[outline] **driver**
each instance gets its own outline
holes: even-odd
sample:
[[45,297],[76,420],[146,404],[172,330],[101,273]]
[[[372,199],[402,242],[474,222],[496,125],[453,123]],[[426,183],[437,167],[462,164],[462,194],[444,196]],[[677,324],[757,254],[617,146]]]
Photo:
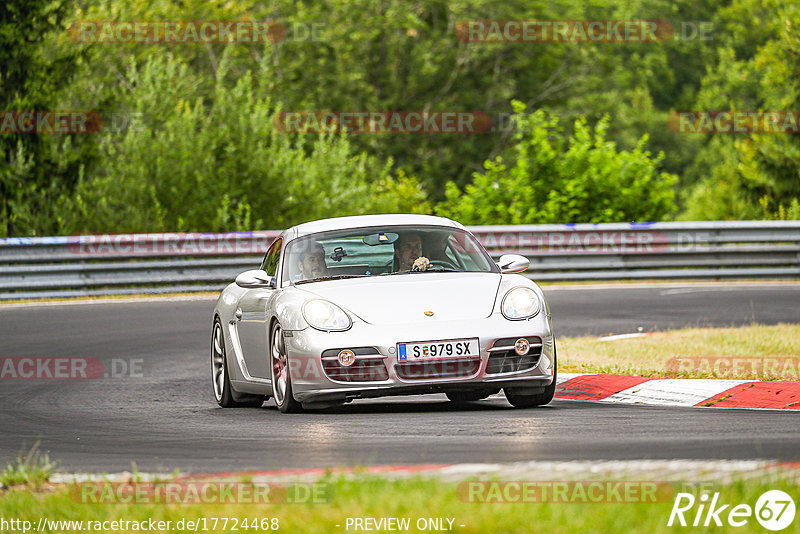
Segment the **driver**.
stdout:
[[307,249],[299,256],[297,264],[300,281],[325,277],[328,273],[327,266],[325,260],[325,251],[321,244],[315,241],[310,243]]
[[422,240],[419,234],[415,233],[406,233],[399,236],[395,243],[395,255],[397,259],[398,271],[421,270],[425,270],[430,264],[427,258],[422,256]]

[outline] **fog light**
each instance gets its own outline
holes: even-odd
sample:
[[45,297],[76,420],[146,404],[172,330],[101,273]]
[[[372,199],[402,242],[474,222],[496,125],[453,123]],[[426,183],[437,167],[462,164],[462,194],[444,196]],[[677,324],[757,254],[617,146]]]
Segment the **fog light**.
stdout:
[[352,365],[355,361],[355,355],[353,351],[349,350],[343,350],[338,353],[338,360],[340,365],[348,367]]
[[530,346],[526,338],[521,338],[515,341],[515,351],[518,355],[522,356],[526,355],[529,351]]

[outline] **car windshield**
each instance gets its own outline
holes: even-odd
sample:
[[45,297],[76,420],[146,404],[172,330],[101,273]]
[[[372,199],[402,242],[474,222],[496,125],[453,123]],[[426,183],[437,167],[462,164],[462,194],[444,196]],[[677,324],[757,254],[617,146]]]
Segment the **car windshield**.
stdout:
[[287,247],[283,265],[283,285],[355,277],[440,272],[499,272],[498,268],[475,238],[469,233],[457,228],[422,226],[387,226],[330,231],[317,233],[294,240]]

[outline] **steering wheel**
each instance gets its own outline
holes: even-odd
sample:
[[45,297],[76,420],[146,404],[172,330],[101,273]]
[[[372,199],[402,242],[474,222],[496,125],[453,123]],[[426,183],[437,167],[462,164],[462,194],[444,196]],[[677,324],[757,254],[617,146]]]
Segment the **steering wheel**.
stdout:
[[431,267],[437,266],[449,269],[458,270],[462,270],[460,268],[449,261],[443,260],[429,260]]

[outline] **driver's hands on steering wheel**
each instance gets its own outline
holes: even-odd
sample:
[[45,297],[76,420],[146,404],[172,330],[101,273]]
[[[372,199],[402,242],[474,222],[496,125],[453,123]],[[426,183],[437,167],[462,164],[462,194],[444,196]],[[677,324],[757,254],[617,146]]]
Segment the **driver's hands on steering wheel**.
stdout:
[[412,266],[412,271],[423,271],[427,270],[430,265],[430,261],[425,257],[418,257],[414,262]]

